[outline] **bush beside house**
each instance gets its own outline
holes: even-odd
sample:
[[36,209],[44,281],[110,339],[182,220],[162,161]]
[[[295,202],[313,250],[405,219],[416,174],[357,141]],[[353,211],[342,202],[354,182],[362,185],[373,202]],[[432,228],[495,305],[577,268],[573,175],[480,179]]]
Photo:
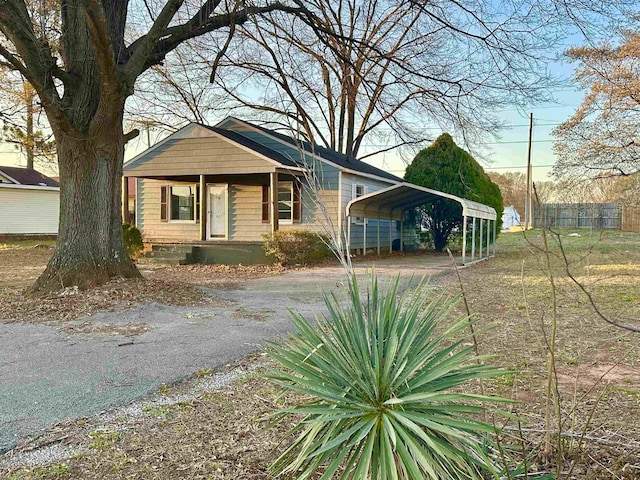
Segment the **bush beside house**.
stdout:
[[264,235],[264,249],[267,256],[274,259],[283,266],[299,264],[309,264],[318,263],[332,256],[332,254],[326,243],[328,240],[324,235],[308,230],[296,229],[294,230],[283,230],[277,231],[272,234]]

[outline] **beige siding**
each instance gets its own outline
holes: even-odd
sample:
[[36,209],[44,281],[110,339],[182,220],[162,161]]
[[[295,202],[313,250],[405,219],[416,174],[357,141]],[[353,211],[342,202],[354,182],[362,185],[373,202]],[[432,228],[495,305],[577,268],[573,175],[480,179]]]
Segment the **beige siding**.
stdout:
[[[137,223],[146,241],[187,242],[199,240],[199,225],[195,223],[175,222],[160,222],[160,187],[170,183],[166,181],[143,179],[138,179],[138,214]],[[271,224],[262,222],[262,186],[237,185],[231,184],[229,188],[228,223],[229,227],[229,241],[262,241],[264,234],[271,232]],[[327,220],[327,216],[313,199],[309,190],[305,188],[303,192],[302,223],[296,223],[292,225],[280,224],[280,229],[309,229],[325,233],[330,224]],[[331,220],[333,227],[337,229],[337,215],[339,202],[337,190],[321,190],[317,196]],[[175,185],[180,183],[170,182]]]
[[[161,186],[168,185],[168,182],[155,180],[142,179],[138,179],[138,190],[139,194],[138,203],[138,217],[136,221],[145,241],[166,241],[170,242],[197,241],[200,239],[199,235],[199,224],[195,223],[179,222],[161,222],[160,206]],[[176,183],[172,182],[171,185],[178,185],[181,183]]]
[[262,223],[262,186],[232,185],[229,188],[229,239],[236,241],[262,241],[262,235],[271,231],[271,227],[269,223]]
[[18,188],[0,187],[0,234],[56,234],[58,230],[59,208],[59,191],[55,190],[22,189]]
[[146,154],[125,168],[125,175],[130,176],[163,176],[180,175],[266,173],[274,171],[276,164],[216,137],[209,138],[183,138],[170,140],[154,149],[154,151]]
[[[230,240],[241,241],[261,241],[264,234],[268,234],[271,230],[271,223],[262,223],[262,187],[258,186],[231,185],[229,189],[230,202],[229,211]],[[313,201],[309,190],[305,188],[303,193],[302,222],[293,224],[279,224],[279,230],[298,229],[308,229],[321,232],[325,232],[329,223],[325,215],[317,204]],[[338,195],[336,191],[323,190],[319,192],[318,198],[324,205],[334,227],[337,228]]]
[[338,190],[319,190],[315,198],[311,191],[305,186],[303,192],[302,217],[302,222],[293,224],[280,224],[280,230],[295,229],[307,229],[323,233],[327,233],[332,229],[338,232]]

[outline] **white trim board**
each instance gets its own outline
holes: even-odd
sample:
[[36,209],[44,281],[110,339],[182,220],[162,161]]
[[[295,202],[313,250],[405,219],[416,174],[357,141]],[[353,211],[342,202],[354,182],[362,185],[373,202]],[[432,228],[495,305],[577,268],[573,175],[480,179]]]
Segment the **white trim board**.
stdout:
[[0,183],[0,188],[24,189],[29,190],[38,190],[59,191],[60,187],[33,185],[11,184]]

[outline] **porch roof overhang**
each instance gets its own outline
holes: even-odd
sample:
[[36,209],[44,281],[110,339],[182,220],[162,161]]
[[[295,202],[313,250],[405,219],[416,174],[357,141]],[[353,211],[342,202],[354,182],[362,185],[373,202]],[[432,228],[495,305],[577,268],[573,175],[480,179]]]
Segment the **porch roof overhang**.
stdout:
[[249,177],[259,175],[263,175],[267,176],[272,173],[277,173],[295,176],[302,176],[306,175],[306,169],[301,167],[274,166],[262,169],[255,169],[249,173],[244,169],[227,169],[223,172],[219,172],[208,170],[180,171],[176,172],[165,172],[159,171],[152,174],[148,173],[140,173],[123,170],[123,177],[130,178],[152,179],[155,180],[193,181],[198,179],[201,175],[214,178],[219,177],[225,178],[230,177]]
[[496,211],[492,207],[453,195],[405,182],[364,195],[352,200],[348,204],[346,208],[346,215],[369,218],[381,218],[401,221],[404,211],[429,203],[438,198],[448,198],[462,205],[462,216],[496,221]]

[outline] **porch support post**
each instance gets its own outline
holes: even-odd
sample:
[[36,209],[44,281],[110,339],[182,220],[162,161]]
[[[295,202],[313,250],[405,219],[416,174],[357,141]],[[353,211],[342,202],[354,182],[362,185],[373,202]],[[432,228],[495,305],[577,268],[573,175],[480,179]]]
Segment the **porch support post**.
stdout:
[[351,214],[347,215],[347,237],[346,241],[347,247],[347,255],[349,255],[350,257],[351,251]]
[[130,219],[129,216],[129,202],[128,181],[128,177],[122,176],[122,208],[121,215],[122,213],[122,223],[129,223]]
[[201,174],[200,176],[199,185],[200,194],[199,203],[199,220],[200,218],[199,228],[200,240],[204,242],[207,238],[207,222],[208,218],[206,205],[207,201],[206,182],[206,176]]
[[473,263],[475,256],[476,236],[476,217],[473,217],[472,226],[472,237],[471,256],[471,260]]
[[484,219],[480,218],[480,225],[479,244],[479,256],[480,260],[482,258],[483,244],[483,229]]
[[271,194],[270,205],[271,229],[271,234],[275,233],[279,229],[278,218],[278,173],[273,171],[270,175],[270,190]]
[[462,250],[462,263],[464,266],[466,259],[466,253],[467,247],[466,243],[467,235],[467,216],[463,216],[463,229]]

